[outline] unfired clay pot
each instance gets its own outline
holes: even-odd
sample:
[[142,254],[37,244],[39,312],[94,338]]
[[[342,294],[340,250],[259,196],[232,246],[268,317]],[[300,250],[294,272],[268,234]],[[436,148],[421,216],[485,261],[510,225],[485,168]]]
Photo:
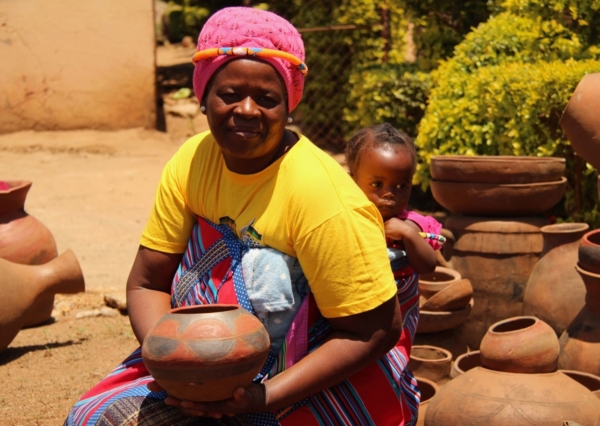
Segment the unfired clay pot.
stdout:
[[467,371],[468,371],[476,367],[480,367],[482,366],[480,354],[479,350],[473,351],[464,353],[457,357],[453,364],[450,374],[451,378],[453,379]]
[[503,184],[441,181],[431,180],[430,185],[433,197],[439,204],[451,212],[474,216],[523,216],[540,214],[547,211],[559,202],[563,196],[566,189],[567,180],[563,177],[559,181],[551,182],[542,182],[526,184]]
[[473,156],[461,155],[445,155],[441,156],[432,156],[430,163],[430,172],[433,179],[439,181],[508,184],[518,184],[559,181],[563,176],[565,168],[565,159],[554,157],[508,156],[493,156],[477,155]]
[[[24,209],[27,194],[32,185],[32,181],[4,181],[10,189],[0,190],[0,257],[15,263],[31,265],[43,264],[57,257],[58,253],[55,241],[49,229],[41,222],[33,216],[29,215]],[[41,298],[33,308],[25,326],[32,326],[48,320],[51,316],[55,296],[51,294],[45,298]]]
[[584,223],[563,223],[544,226],[541,229],[544,240],[544,248],[540,259],[536,264],[527,283],[523,299],[523,315],[537,317],[548,323],[559,336],[584,305],[586,291],[581,277],[574,268],[577,263],[579,242],[590,227]]
[[481,341],[480,350],[481,364],[488,369],[516,373],[544,373],[556,371],[559,352],[559,345],[556,335],[551,327],[536,317],[517,317],[505,320],[492,325]]
[[439,347],[428,345],[414,345],[411,349],[411,353],[408,365],[409,370],[416,376],[428,379],[437,383],[448,380],[449,378],[452,360],[452,354],[445,349]]
[[523,291],[533,269],[542,251],[543,241],[540,227],[548,223],[545,219],[532,217],[512,218],[496,218],[457,216],[451,216],[446,219],[445,225],[452,233],[454,240],[447,240],[445,244],[451,246],[451,263],[462,277],[470,280],[473,287],[473,297],[475,301],[472,311],[464,323],[457,328],[458,339],[465,342],[471,351],[478,349],[481,340],[491,325],[501,320],[523,315]]
[[560,337],[560,354],[557,365],[562,369],[583,371],[596,375],[600,375],[600,274],[594,274],[576,266],[576,270],[581,276],[586,287],[585,303]]
[[567,138],[578,155],[595,168],[600,170],[600,73],[586,74],[578,84],[563,113],[559,122]]
[[168,394],[183,400],[202,401],[213,401],[231,398],[236,388],[248,386],[260,371],[267,358],[270,346],[269,335],[260,320],[238,305],[221,305],[217,304],[177,308],[168,311],[148,334],[142,345],[142,358],[148,370],[157,382]]
[[578,265],[585,270],[596,274],[600,274],[600,229],[596,229],[586,233],[582,238],[578,250]]
[[70,249],[54,259],[41,265],[24,265],[0,259],[0,286],[2,290],[0,298],[0,351],[4,350],[27,323],[39,301],[59,293],[72,294],[85,291],[84,279],[78,261]]
[[418,419],[416,425],[419,426],[423,426],[425,423],[425,417],[429,402],[435,395],[439,390],[439,386],[435,382],[423,377],[414,376],[417,381],[419,389],[421,393],[421,398],[419,407],[418,412]]
[[462,277],[457,271],[447,267],[440,266],[436,266],[435,271],[429,274],[424,274],[419,277],[419,293],[426,298],[430,297],[448,286],[458,282]]

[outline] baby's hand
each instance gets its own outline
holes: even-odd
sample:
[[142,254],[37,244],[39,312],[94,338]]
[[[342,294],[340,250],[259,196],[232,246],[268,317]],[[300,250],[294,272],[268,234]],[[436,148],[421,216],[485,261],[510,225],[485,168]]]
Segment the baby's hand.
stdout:
[[392,240],[396,240],[397,241],[402,240],[408,235],[416,231],[414,227],[408,222],[397,218],[392,218],[385,222],[384,226],[385,232],[386,237]]

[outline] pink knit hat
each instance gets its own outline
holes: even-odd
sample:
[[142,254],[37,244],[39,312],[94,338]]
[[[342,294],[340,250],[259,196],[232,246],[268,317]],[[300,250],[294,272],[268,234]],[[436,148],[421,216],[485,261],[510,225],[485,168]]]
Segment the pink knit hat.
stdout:
[[[207,49],[222,48],[217,56],[210,56],[196,61],[193,79],[195,95],[201,102],[208,82],[214,73],[226,62],[239,56],[232,54],[232,48],[238,47],[263,49],[280,51],[280,56],[292,58],[297,64],[276,55],[254,55],[272,65],[281,76],[286,86],[288,101],[288,110],[292,111],[301,100],[304,84],[304,75],[307,70],[303,62],[305,57],[304,46],[301,36],[294,26],[289,22],[275,13],[248,7],[228,7],[218,11],[209,18],[201,30],[198,40],[197,48],[198,52],[208,52]],[[222,52],[227,49],[228,55]]]

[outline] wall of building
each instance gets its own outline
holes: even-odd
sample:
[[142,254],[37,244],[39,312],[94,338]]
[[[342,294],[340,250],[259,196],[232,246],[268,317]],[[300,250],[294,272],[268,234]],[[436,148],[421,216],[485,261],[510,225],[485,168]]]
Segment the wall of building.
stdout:
[[134,127],[155,127],[155,48],[153,0],[0,0],[0,133],[29,129],[41,130],[88,129],[118,129]]

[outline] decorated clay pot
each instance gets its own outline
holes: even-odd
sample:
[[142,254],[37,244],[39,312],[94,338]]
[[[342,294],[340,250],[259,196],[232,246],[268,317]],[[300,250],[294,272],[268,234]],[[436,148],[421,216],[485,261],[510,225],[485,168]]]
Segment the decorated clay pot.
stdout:
[[547,224],[546,220],[533,217],[509,218],[497,218],[458,216],[451,216],[446,219],[445,225],[454,235],[451,262],[460,275],[471,282],[475,303],[472,311],[467,319],[457,330],[459,340],[464,341],[471,351],[478,349],[481,340],[491,325],[501,320],[523,315],[523,292],[532,271],[543,249],[543,238],[539,227]]
[[560,354],[557,365],[562,369],[583,371],[596,375],[600,375],[600,274],[594,274],[578,267],[574,267],[581,276],[586,287],[585,303],[560,337]]
[[259,373],[267,358],[270,346],[270,341],[267,331],[258,319],[238,305],[217,304],[176,308],[167,312],[145,338],[142,347],[142,358],[148,370],[156,381],[168,394],[183,400],[202,401],[214,401],[231,398],[237,387],[247,387]]
[[[32,185],[32,181],[3,181],[8,189],[0,189],[0,257],[15,263],[33,265],[43,264],[57,257],[58,253],[55,241],[49,229],[41,222],[33,216],[29,215],[24,209],[27,194]],[[51,316],[55,296],[51,293],[49,296],[38,300],[29,317],[25,326],[32,326],[48,320]]]
[[461,280],[461,277],[460,273],[453,269],[441,266],[436,266],[435,271],[429,274],[424,274],[419,277],[419,293],[426,298],[428,298],[445,288]]
[[481,363],[485,368],[501,371],[516,373],[543,373],[556,371],[559,352],[559,346],[556,334],[550,326],[535,317],[517,317],[505,320],[492,325],[481,341],[480,350]]
[[578,84],[561,117],[559,123],[576,153],[596,169],[600,169],[600,73],[586,74]]
[[583,280],[574,268],[578,260],[578,249],[580,240],[590,227],[584,223],[563,223],[544,226],[541,230],[544,240],[544,248],[541,256],[534,268],[528,281],[523,298],[523,315],[530,316],[536,316],[550,325],[559,336],[584,305],[586,292]]
[[21,329],[30,321],[30,317],[36,314],[35,308],[40,300],[44,300],[58,293],[72,294],[85,291],[84,279],[78,261],[70,249],[54,259],[41,265],[23,265],[0,258],[0,286],[2,290],[0,298],[0,351],[5,350]]
[[451,378],[453,379],[467,371],[468,371],[476,367],[480,367],[482,366],[480,354],[479,350],[473,351],[464,353],[457,357],[452,366],[450,374]]
[[473,293],[472,285],[468,279],[462,279],[433,294],[430,298],[424,300],[421,306],[421,310],[428,311],[451,311],[463,309],[471,300]]
[[475,367],[445,384],[429,402],[425,418],[425,426],[470,425],[503,426],[510,425],[534,425],[563,426],[563,421],[572,421],[584,425],[591,425],[600,414],[600,400],[585,387],[558,371],[547,373],[532,374],[510,373],[492,370],[481,367]]
[[523,216],[539,214],[545,212],[557,204],[563,196],[566,189],[567,180],[563,176],[560,180],[553,182],[543,182],[524,184],[505,184],[439,181],[431,180],[430,185],[433,197],[439,204],[450,212],[473,216]]
[[419,389],[421,393],[421,398],[419,407],[418,412],[418,419],[416,425],[421,426],[425,424],[425,417],[429,402],[435,395],[439,390],[439,386],[435,382],[423,377],[414,376],[417,381]]
[[578,249],[578,265],[585,270],[596,274],[600,274],[600,228],[589,232],[584,235],[581,240]]
[[415,375],[436,382],[440,382],[448,380],[450,373],[452,358],[452,354],[447,350],[439,347],[427,345],[414,345],[411,349],[411,353],[408,365],[409,370]]
[[565,159],[554,157],[508,156],[493,156],[477,155],[473,156],[459,155],[446,155],[442,156],[431,156],[430,169],[432,178],[437,181],[507,184],[519,184],[560,181],[563,176],[565,168]]

